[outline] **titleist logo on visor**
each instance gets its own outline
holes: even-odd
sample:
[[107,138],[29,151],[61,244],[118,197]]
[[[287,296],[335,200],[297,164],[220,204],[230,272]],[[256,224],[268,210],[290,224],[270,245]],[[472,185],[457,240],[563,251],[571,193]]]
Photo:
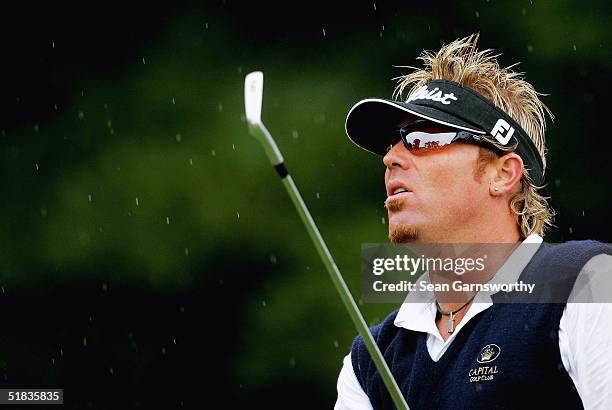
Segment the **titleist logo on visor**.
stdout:
[[454,101],[458,100],[456,96],[452,93],[448,93],[444,94],[437,86],[433,90],[429,90],[426,86],[422,86],[409,97],[405,102],[410,102],[416,100],[423,99],[435,101],[440,102],[446,105],[450,104]]

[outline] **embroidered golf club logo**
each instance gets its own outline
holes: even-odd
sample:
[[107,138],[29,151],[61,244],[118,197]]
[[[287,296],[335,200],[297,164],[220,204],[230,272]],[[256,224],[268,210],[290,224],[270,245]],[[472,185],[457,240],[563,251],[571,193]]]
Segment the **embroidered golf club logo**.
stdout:
[[487,344],[481,351],[477,360],[480,363],[489,363],[493,361],[498,357],[501,352],[500,347],[495,344]]
[[[470,382],[490,381],[494,379],[495,375],[499,373],[498,370],[497,365],[478,365],[475,367],[470,369],[468,375]],[[477,357],[476,361],[481,364],[488,364],[496,360],[499,356],[501,352],[501,348],[495,344],[488,344],[482,348]]]

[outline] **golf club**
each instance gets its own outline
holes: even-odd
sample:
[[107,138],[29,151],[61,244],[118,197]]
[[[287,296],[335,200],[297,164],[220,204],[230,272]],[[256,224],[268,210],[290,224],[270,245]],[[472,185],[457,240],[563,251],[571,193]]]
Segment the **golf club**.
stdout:
[[284,164],[283,157],[271,135],[261,120],[261,113],[263,94],[263,74],[260,70],[248,74],[245,78],[245,110],[249,131],[262,145],[268,158],[278,173],[326,268],[357,330],[361,336],[392,398],[395,405],[398,409],[408,409],[408,406],[379,349],[374,340],[365,321],[354,300],[318,229],[292,178]]

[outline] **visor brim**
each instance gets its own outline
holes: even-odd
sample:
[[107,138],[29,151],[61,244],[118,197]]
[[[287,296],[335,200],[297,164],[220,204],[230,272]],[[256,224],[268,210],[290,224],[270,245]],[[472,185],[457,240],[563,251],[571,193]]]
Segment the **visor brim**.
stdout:
[[415,120],[424,119],[435,122],[453,129],[471,132],[478,134],[486,134],[484,131],[465,121],[440,110],[407,102],[407,103],[375,98],[360,100],[348,112],[345,123],[345,130],[350,140],[361,148],[378,155],[385,155],[390,144],[394,143],[395,132],[400,122],[405,119],[407,115]]

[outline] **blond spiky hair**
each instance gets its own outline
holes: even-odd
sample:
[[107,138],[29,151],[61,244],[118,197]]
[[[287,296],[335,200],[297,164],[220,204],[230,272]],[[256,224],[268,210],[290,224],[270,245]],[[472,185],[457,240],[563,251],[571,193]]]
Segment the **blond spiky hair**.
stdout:
[[[405,89],[410,89],[409,95],[432,80],[447,80],[459,83],[479,93],[505,112],[521,125],[534,143],[542,159],[544,171],[546,164],[545,134],[546,128],[546,115],[553,119],[553,114],[539,98],[542,94],[536,92],[532,85],[523,79],[525,74],[511,70],[516,64],[501,69],[497,59],[501,54],[496,54],[490,49],[479,51],[476,47],[480,34],[474,34],[445,45],[437,52],[425,51],[417,58],[424,62],[424,68],[407,67],[416,70],[408,74],[397,78],[399,83],[394,92],[393,97],[400,100]],[[521,179],[521,189],[511,200],[509,206],[516,215],[522,238],[532,233],[543,235],[547,227],[551,226],[554,213],[547,203],[547,199],[537,192],[542,188],[534,185],[525,170]]]

